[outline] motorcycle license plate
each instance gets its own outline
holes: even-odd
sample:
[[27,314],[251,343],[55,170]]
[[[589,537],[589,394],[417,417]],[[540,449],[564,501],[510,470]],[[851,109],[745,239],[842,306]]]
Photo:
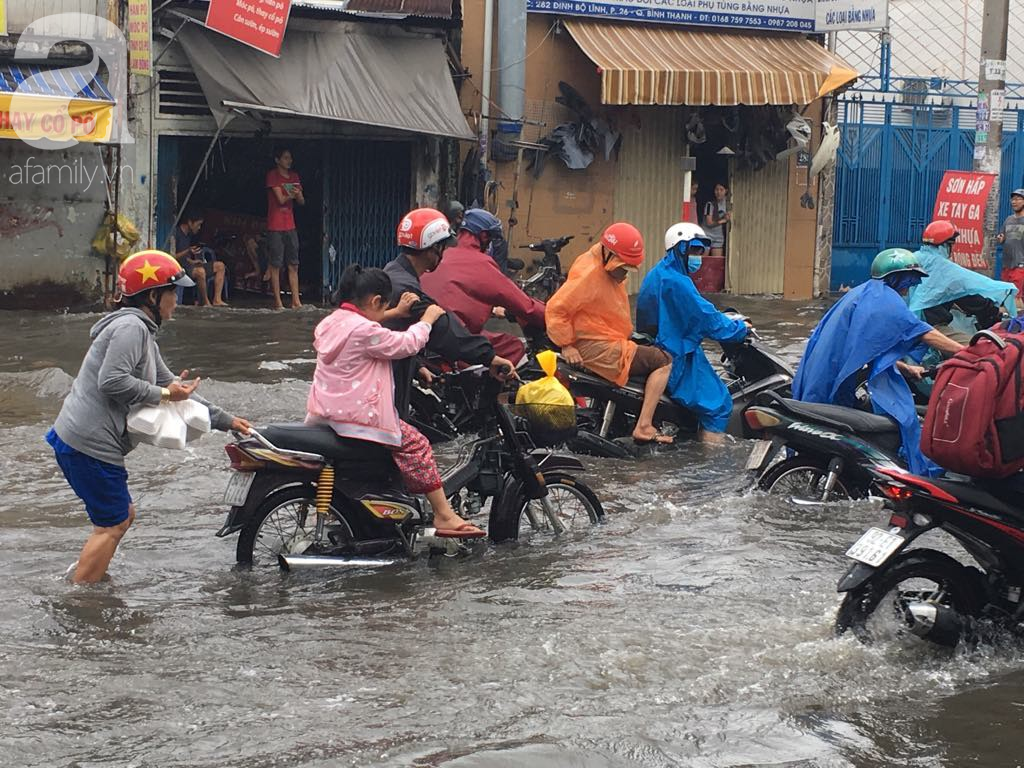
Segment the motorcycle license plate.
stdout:
[[903,538],[882,529],[873,527],[864,533],[861,537],[846,553],[848,557],[872,567],[877,567],[885,563],[888,559],[903,543]]
[[772,441],[768,440],[758,440],[754,442],[754,446],[747,460],[746,467],[747,470],[759,470],[762,466],[772,445]]
[[233,471],[230,477],[223,499],[223,503],[232,506],[243,506],[256,476],[255,472],[243,472]]

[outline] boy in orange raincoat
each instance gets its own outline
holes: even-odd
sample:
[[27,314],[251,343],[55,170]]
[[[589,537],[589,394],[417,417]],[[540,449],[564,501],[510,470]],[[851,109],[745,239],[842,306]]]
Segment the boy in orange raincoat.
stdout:
[[548,335],[561,349],[563,358],[572,365],[581,365],[618,386],[623,386],[630,377],[646,378],[644,401],[632,436],[639,443],[671,443],[673,438],[659,433],[653,423],[656,407],[665,390],[671,370],[671,358],[661,349],[651,346],[639,346],[630,339],[633,331],[629,300],[625,285],[629,272],[635,271],[644,258],[643,240],[639,231],[627,222],[611,224],[603,233],[600,241],[576,259],[563,286],[548,300],[545,316]]

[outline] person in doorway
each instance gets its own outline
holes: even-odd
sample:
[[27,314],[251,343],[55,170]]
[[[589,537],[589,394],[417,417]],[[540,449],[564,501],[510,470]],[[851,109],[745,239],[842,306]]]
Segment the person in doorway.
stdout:
[[[175,259],[182,265],[196,287],[196,304],[203,306],[227,306],[223,299],[223,294],[226,270],[223,261],[217,260],[214,250],[201,244],[199,235],[205,221],[201,213],[194,209],[188,209],[182,216],[181,221],[175,229],[173,250]],[[212,277],[213,301],[210,300],[208,280]]]
[[959,234],[953,223],[945,220],[935,220],[926,227],[922,236],[922,246],[914,255],[928,275],[919,285],[911,289],[907,297],[909,309],[918,317],[956,341],[967,345],[977,331],[990,328],[1001,321],[1003,312],[1014,318],[1017,314],[1016,297],[1019,291],[1014,284],[995,280],[956,264],[950,258],[953,246]]
[[455,314],[470,332],[488,338],[498,355],[513,361],[519,361],[524,357],[525,347],[522,340],[510,334],[484,330],[484,325],[492,316],[505,317],[519,323],[523,328],[544,330],[545,305],[529,297],[505,274],[487,253],[495,230],[501,231],[501,222],[489,212],[479,209],[470,209],[466,213],[457,237],[457,245],[446,249],[444,257],[436,269],[423,275],[421,281],[424,290],[447,310]]
[[[391,304],[396,305],[406,291],[415,293],[423,302],[437,304],[426,292],[421,284],[422,276],[438,267],[445,249],[457,242],[451,231],[448,219],[436,209],[420,208],[409,212],[398,224],[396,239],[400,255],[383,267],[392,284]],[[471,334],[453,313],[448,312],[433,324],[425,349],[450,363],[480,364],[489,367],[492,376],[501,380],[515,376],[515,368],[512,362],[498,355],[489,341],[481,336]],[[399,416],[404,418],[408,411],[411,385],[418,362],[413,358],[395,361],[396,400]],[[406,330],[413,320],[407,318],[394,318],[384,323],[395,330]]]
[[732,215],[728,208],[728,189],[724,183],[717,183],[714,188],[714,199],[706,204],[703,213],[703,228],[711,243],[710,257],[719,258],[724,256],[726,229],[732,219]]
[[698,198],[699,186],[698,182],[694,181],[691,184],[689,203],[687,205],[687,223],[692,223],[693,225],[700,226],[700,222]]
[[997,237],[998,242],[1003,245],[1003,263],[1002,279],[1013,283],[1018,289],[1018,300],[1024,298],[1024,188],[1016,189],[1011,193],[1010,202],[1012,213],[1006,219]]
[[633,331],[629,299],[625,284],[630,272],[635,271],[644,260],[644,244],[640,232],[631,224],[620,222],[607,227],[598,243],[575,260],[564,283],[546,304],[546,324],[549,338],[561,347],[562,357],[571,365],[582,366],[620,387],[631,377],[645,378],[644,399],[633,433],[634,440],[639,443],[672,443],[674,438],[659,433],[652,422],[658,402],[665,391],[672,368],[672,360],[666,352],[655,346],[638,346],[631,338]]
[[341,437],[375,442],[389,448],[409,493],[425,494],[433,510],[433,520],[437,536],[455,538],[478,538],[486,535],[484,531],[468,522],[455,513],[444,492],[442,481],[428,440],[415,428],[400,418],[395,403],[395,384],[391,361],[412,358],[424,347],[436,322],[445,316],[445,311],[435,304],[427,306],[419,319],[403,331],[390,330],[380,325],[384,321],[408,317],[412,308],[421,299],[415,292],[402,293],[395,308],[389,308],[392,292],[392,282],[383,270],[350,265],[341,276],[338,294],[341,301],[339,309],[318,324],[315,332],[316,368],[308,399],[306,423],[327,423]]
[[911,472],[921,475],[935,474],[938,470],[920,451],[920,426],[911,391],[905,378],[920,379],[924,369],[903,360],[920,361],[928,346],[950,356],[964,347],[913,315],[902,297],[928,276],[912,252],[894,247],[878,253],[871,265],[871,279],[848,292],[824,316],[812,333],[792,386],[793,397],[801,401],[857,407],[858,372],[867,367],[867,386],[874,411],[890,417],[899,424],[902,442],[901,452]]
[[732,414],[732,399],[726,387],[709,363],[702,347],[703,340],[708,338],[727,343],[741,342],[749,332],[745,321],[730,319],[699,294],[691,277],[700,268],[703,256],[710,248],[710,241],[699,226],[681,221],[665,233],[666,256],[645,276],[637,302],[637,326],[642,332],[655,334],[657,346],[671,354],[672,367],[666,390],[671,398],[696,414],[701,426],[701,438],[706,442],[723,442],[725,430]]
[[274,150],[275,166],[267,173],[265,185],[267,189],[267,238],[271,292],[275,309],[284,309],[280,292],[280,271],[286,264],[292,309],[301,308],[299,285],[299,243],[294,214],[294,204],[306,205],[300,175],[293,170],[293,155],[288,147],[279,147]]
[[118,276],[120,299],[118,309],[95,324],[90,332],[92,342],[68,396],[46,438],[69,485],[84,503],[94,529],[82,549],[72,580],[78,584],[101,581],[120,542],[135,518],[135,508],[128,490],[125,457],[131,449],[126,423],[130,408],[192,398],[208,406],[213,428],[249,432],[250,423],[210,404],[194,393],[200,380],[186,381],[187,371],[175,378],[163,361],[155,337],[163,321],[171,318],[177,303],[177,287],[192,287],[192,281],[171,254],[153,250],[130,255],[120,266]]

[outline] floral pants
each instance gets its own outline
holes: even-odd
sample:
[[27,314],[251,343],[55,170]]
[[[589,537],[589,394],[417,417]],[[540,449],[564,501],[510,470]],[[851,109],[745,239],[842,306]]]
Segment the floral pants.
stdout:
[[428,493],[442,487],[441,479],[430,444],[426,437],[411,425],[402,420],[401,425],[402,445],[393,450],[393,457],[408,491],[415,494]]

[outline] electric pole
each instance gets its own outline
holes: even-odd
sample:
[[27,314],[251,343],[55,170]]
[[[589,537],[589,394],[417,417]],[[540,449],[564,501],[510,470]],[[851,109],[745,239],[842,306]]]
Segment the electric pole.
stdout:
[[987,265],[986,272],[994,275],[996,234],[999,226],[1003,115],[1005,107],[1005,81],[1007,46],[1009,0],[984,0],[974,159],[974,171],[995,174],[986,209],[982,257]]

